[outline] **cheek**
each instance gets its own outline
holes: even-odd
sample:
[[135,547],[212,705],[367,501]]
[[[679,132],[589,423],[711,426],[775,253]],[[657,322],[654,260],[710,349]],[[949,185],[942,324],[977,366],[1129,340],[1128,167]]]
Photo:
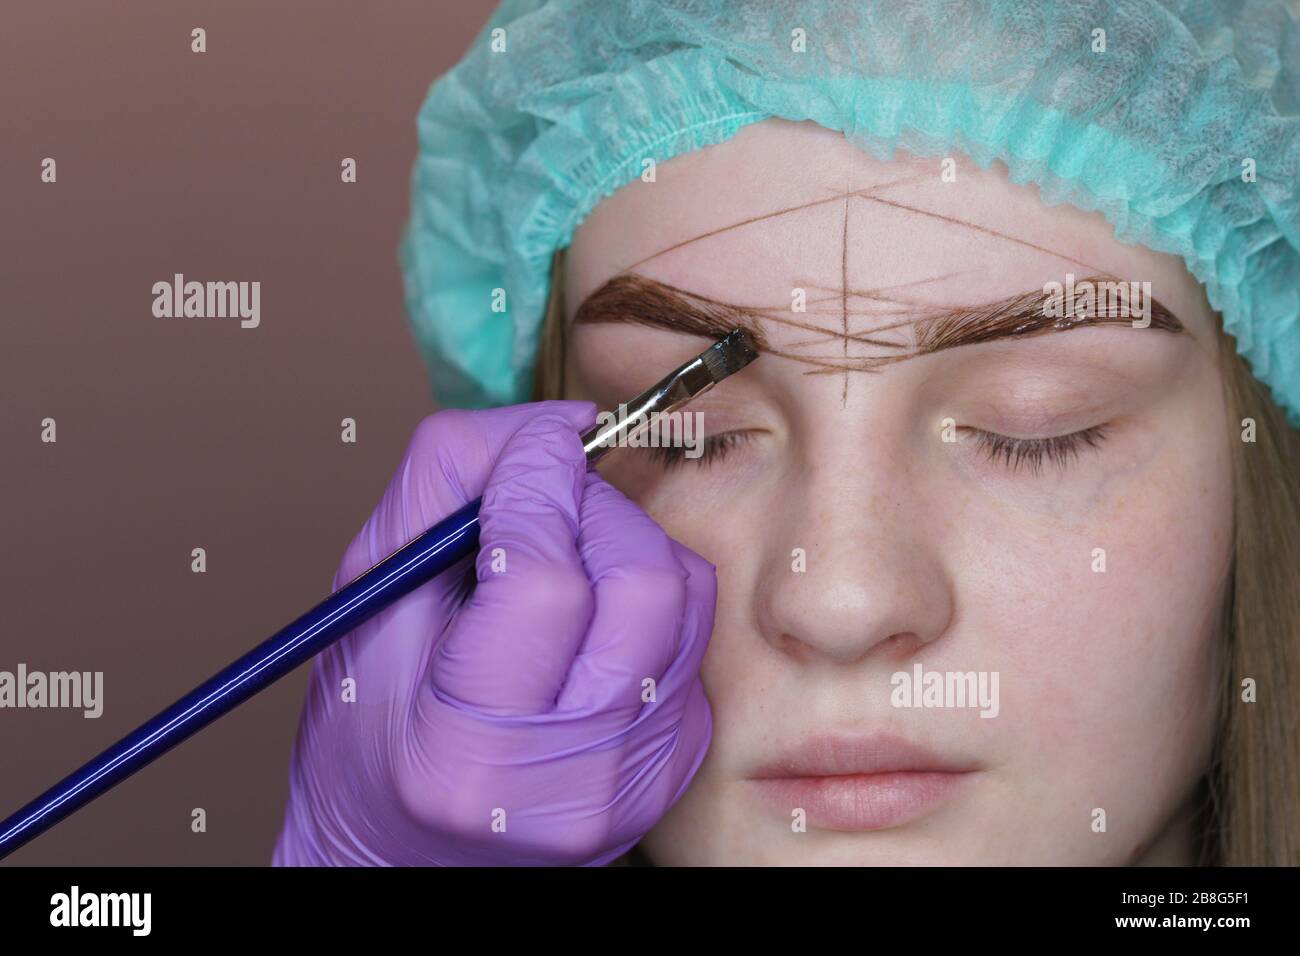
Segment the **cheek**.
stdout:
[[[985,608],[978,632],[998,635],[1007,670],[1002,686],[1008,760],[1027,771],[1049,810],[1077,823],[1078,800],[1120,812],[1124,840],[1107,844],[1126,853],[1156,827],[1206,767],[1214,731],[1216,668],[1224,637],[1219,627],[1231,556],[1231,473],[1226,440],[1213,440],[1214,430],[1202,426],[1168,430],[1160,451],[1144,467],[1099,485],[1079,517],[1031,521],[1026,513],[1000,508],[1001,528],[989,521],[982,536],[983,572],[962,584],[967,599]],[[972,556],[964,566],[979,567]]]

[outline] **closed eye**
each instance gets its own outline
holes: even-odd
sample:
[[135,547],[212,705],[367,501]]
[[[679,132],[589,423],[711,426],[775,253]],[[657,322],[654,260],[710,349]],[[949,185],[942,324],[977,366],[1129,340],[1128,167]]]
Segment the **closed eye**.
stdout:
[[[1108,433],[1106,425],[1098,425],[1069,434],[1044,438],[1022,438],[966,427],[960,429],[974,434],[978,448],[989,460],[1002,465],[1013,472],[1025,470],[1037,476],[1046,462],[1063,469],[1073,462],[1085,448],[1097,448]],[[709,465],[718,463],[740,444],[752,439],[747,431],[732,431],[707,436],[700,445],[700,455],[690,457],[687,453],[690,449],[679,447],[650,447],[646,449],[651,459],[665,470],[672,470],[686,464]]]
[[682,447],[650,447],[646,449],[654,461],[665,470],[670,470],[686,464],[709,465],[717,463],[739,444],[751,440],[751,433],[743,431],[731,431],[706,436],[700,446],[700,454],[690,458],[687,453],[694,450]]
[[1075,460],[1084,448],[1097,448],[1108,433],[1106,425],[1098,425],[1069,434],[1044,438],[1019,438],[973,428],[961,429],[973,433],[980,451],[995,463],[1000,463],[1014,473],[1024,468],[1035,475],[1040,473],[1045,462],[1055,465],[1063,470]]

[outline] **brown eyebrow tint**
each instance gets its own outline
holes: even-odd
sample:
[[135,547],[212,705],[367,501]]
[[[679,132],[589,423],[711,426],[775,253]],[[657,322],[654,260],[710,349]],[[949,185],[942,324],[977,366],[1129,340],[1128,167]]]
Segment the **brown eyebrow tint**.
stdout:
[[[861,332],[845,332],[793,318],[788,307],[737,306],[699,295],[635,273],[620,273],[605,282],[582,302],[575,315],[574,325],[623,322],[715,339],[738,327],[746,329],[761,350],[813,366],[806,374],[825,374],[852,370],[868,371],[915,356],[1004,338],[1023,337],[1067,331],[1089,325],[1131,325],[1131,315],[1103,311],[1059,317],[1046,310],[1047,294],[1035,290],[984,305],[968,307],[917,307],[916,317]],[[840,340],[894,350],[893,354],[862,356],[816,356],[776,350],[758,324],[759,319],[822,334],[829,340]],[[1152,298],[1150,302],[1150,328],[1180,334],[1185,327],[1171,311]],[[916,325],[916,345],[901,353],[902,344],[877,337],[880,332]],[[1076,286],[1117,282],[1108,276],[1094,276],[1076,281]],[[1062,298],[1056,298],[1057,313],[1061,312]]]

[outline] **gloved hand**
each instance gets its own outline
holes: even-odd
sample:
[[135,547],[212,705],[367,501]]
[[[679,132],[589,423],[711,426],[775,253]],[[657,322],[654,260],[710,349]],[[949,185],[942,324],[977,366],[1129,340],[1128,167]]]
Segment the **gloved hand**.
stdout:
[[714,566],[670,538],[647,514],[586,465],[578,431],[595,422],[595,406],[590,402],[553,401],[480,411],[442,410],[422,422],[377,509],[348,548],[334,581],[335,590],[481,492],[480,549],[473,568],[468,560],[400,600],[316,657],[292,758],[289,802],[273,859],[274,865],[424,865],[605,864],[632,847],[680,797],[701,762],[711,739],[711,714],[698,674],[713,624],[716,583]]

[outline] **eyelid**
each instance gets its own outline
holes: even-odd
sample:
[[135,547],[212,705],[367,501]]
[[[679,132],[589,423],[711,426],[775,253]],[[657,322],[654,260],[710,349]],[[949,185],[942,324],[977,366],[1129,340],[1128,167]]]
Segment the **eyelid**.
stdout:
[[1114,404],[1095,394],[1065,392],[1058,389],[1042,394],[1033,391],[1010,394],[966,404],[964,417],[968,420],[977,420],[990,427],[984,429],[968,428],[972,432],[982,430],[1008,437],[1047,439],[1080,430],[1080,426],[1109,418]]

